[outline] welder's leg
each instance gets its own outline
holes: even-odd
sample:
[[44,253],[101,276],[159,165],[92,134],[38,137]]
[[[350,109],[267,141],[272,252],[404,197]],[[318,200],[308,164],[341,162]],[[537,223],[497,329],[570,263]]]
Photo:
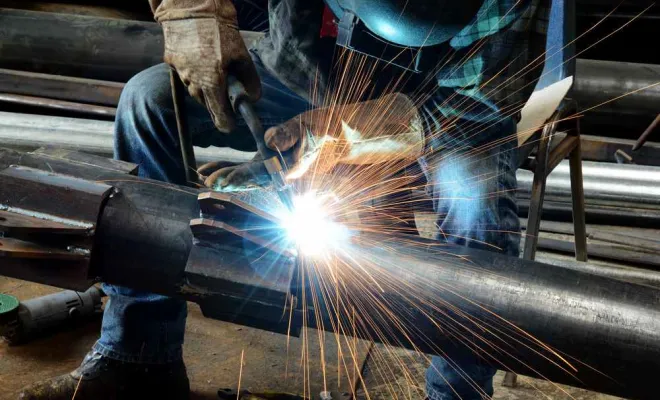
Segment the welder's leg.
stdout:
[[[516,141],[496,148],[488,153],[466,152],[443,156],[442,152],[429,160],[429,188],[434,200],[437,216],[438,240],[493,251],[517,257],[519,253],[519,222],[515,198],[516,180]],[[493,392],[492,378],[496,371],[495,367],[466,350],[442,349],[448,352],[447,358],[434,357],[431,366],[427,371],[427,394],[431,400],[460,399],[468,400],[482,399],[482,395],[492,396]],[[500,127],[513,133],[513,121],[505,120]]]
[[[118,107],[115,128],[115,158],[138,164],[140,176],[168,182],[183,184],[185,180],[178,140],[178,136],[171,94],[168,66],[162,64],[150,68],[138,74],[128,82],[122,93]],[[186,305],[184,301],[110,285],[103,285],[109,298],[104,315],[101,336],[94,349],[109,357],[130,362],[164,363],[181,358],[181,351],[185,326]],[[246,150],[254,148],[251,135],[242,120],[237,120],[237,129],[234,134],[226,135],[217,131],[206,109],[187,95],[186,106],[189,128],[194,144],[200,146],[223,146]],[[269,127],[283,122],[308,109],[309,105],[306,101],[290,91],[264,70],[260,63],[255,61],[263,83],[262,98],[256,105],[264,126]]]

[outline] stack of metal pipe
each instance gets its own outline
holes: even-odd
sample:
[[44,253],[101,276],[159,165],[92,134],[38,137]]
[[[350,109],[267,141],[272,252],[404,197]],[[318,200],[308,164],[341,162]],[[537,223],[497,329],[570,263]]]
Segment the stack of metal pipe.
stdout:
[[[112,156],[112,124],[120,94],[125,82],[137,72],[162,61],[163,37],[158,23],[150,22],[0,8],[0,146],[29,150],[48,144],[108,156]],[[638,227],[660,226],[660,169],[648,167],[585,162],[584,170],[587,216],[590,223]],[[632,115],[641,120],[654,118],[660,110],[660,84],[660,66],[656,65],[577,59],[575,83],[571,96],[585,109],[608,102],[596,109],[600,115]],[[546,195],[544,220],[567,221],[571,218],[570,186],[567,164],[561,164],[549,177]],[[198,161],[203,162],[217,160],[240,162],[249,160],[253,154],[223,149],[196,149]],[[520,189],[518,194],[521,211],[525,215],[532,178],[531,173],[521,170],[518,174]],[[254,41],[260,34],[244,32],[245,41]],[[632,139],[640,132],[629,130]],[[591,118],[591,111],[584,119]]]
[[[660,167],[585,161],[583,165],[583,180],[588,226],[588,250],[591,256],[656,267],[660,267],[660,232],[657,228],[660,224]],[[550,174],[546,182],[544,206],[544,220],[541,226],[541,234],[538,247],[568,253],[572,251],[572,224],[563,221],[570,221],[572,217],[570,174],[568,162],[564,161]],[[517,193],[520,206],[524,214],[529,203],[533,178],[533,173],[525,170],[518,170],[517,175],[519,188]]]

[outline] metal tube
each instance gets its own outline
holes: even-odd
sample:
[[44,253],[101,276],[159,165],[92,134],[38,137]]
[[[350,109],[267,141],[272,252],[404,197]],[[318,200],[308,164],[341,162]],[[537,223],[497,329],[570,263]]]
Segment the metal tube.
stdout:
[[[584,192],[587,203],[594,204],[594,202],[614,204],[618,202],[631,206],[654,208],[660,207],[660,167],[645,166],[628,164],[614,164],[583,161],[582,163]],[[569,161],[562,161],[548,177],[546,187],[546,198],[570,201],[571,190]],[[519,188],[518,193],[525,198],[531,191],[533,176],[529,171],[517,170],[517,176]]]
[[[660,66],[656,65],[595,60],[577,59],[576,66],[576,78],[572,93],[572,97],[578,102],[581,110],[604,103],[609,102],[598,107],[595,111],[600,113],[617,114],[627,113],[639,115],[657,115],[660,105]],[[621,98],[611,102],[609,101],[619,97]]]
[[[163,62],[163,41],[162,30],[158,23],[53,13],[17,10],[0,8],[0,37],[2,37],[2,57],[0,57],[0,68],[105,80],[119,82],[125,82],[139,72],[149,67]],[[246,42],[252,41],[264,34],[244,31],[240,33]]]
[[[44,146],[52,146],[81,151],[108,157],[113,157],[113,123],[109,121],[103,121],[63,117],[58,117],[4,112],[0,111],[0,146],[8,147],[22,150],[32,150]],[[208,148],[195,147],[195,155],[200,163],[222,160],[239,163],[251,160],[255,153],[239,151],[227,148],[208,147]]]
[[6,93],[0,93],[0,102],[45,108],[48,109],[66,111],[81,114],[92,115],[98,117],[105,117],[108,119],[114,119],[116,112],[116,108],[110,107],[93,105],[46,98]]
[[[316,307],[325,323],[318,328],[333,330],[331,322],[357,320],[344,334],[367,337],[397,346],[451,356],[460,348],[470,347],[492,363],[515,371],[636,399],[656,399],[655,373],[660,367],[660,290],[469,248],[443,245],[413,236],[361,235],[346,250],[346,265],[339,276],[330,269],[303,269],[310,277],[303,282],[328,295]],[[253,287],[274,291],[289,290],[274,281],[265,279],[239,260],[246,257],[243,242],[225,234],[208,256],[206,274],[197,275],[196,287],[192,288],[186,274],[192,242],[189,221],[199,216],[198,190],[144,179],[103,169],[95,173],[84,168],[85,178],[114,185],[118,192],[109,199],[99,219],[92,259],[94,273],[104,281],[186,298],[201,303],[203,311],[212,305],[228,314],[227,319],[246,313],[259,313],[278,320],[289,312],[284,302],[270,302],[265,295],[255,300]],[[32,157],[9,152],[0,152],[0,168],[15,163],[26,166],[45,168],[56,173],[66,166],[59,164],[45,165]],[[567,372],[560,367],[570,368],[548,349],[541,348],[535,337],[560,352],[577,370]],[[345,296],[350,312],[335,312],[333,292]],[[303,313],[312,312],[299,303],[293,323],[298,323]],[[327,293],[325,284],[335,282],[341,277],[341,286]],[[295,282],[292,293],[299,293],[304,289]],[[330,281],[318,279],[323,273],[329,276]],[[358,265],[370,267],[368,275]],[[220,287],[212,284],[220,279],[224,282]],[[308,323],[320,322],[309,315]],[[256,196],[254,201],[264,201],[263,196]]]

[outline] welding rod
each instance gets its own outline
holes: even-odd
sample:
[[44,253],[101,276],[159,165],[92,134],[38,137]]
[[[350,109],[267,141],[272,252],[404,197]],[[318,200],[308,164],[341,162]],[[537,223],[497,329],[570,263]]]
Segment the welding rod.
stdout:
[[660,114],[658,114],[654,120],[642,134],[639,138],[635,144],[632,149],[632,151],[636,151],[644,145],[648,139],[650,135],[654,130],[660,123]]
[[175,69],[170,69],[170,80],[175,113],[183,166],[185,170],[186,178],[189,185],[193,185],[199,181],[196,169],[196,161],[191,137],[188,131],[187,116],[185,110],[185,93],[186,89],[178,74]]
[[272,180],[279,197],[288,210],[291,210],[293,206],[293,191],[291,185],[287,183],[285,175],[284,165],[280,153],[269,148],[265,142],[265,131],[258,115],[248,96],[244,86],[236,77],[230,75],[228,78],[228,95],[234,111],[242,116],[252,134],[256,144],[258,153],[262,156],[266,168]]

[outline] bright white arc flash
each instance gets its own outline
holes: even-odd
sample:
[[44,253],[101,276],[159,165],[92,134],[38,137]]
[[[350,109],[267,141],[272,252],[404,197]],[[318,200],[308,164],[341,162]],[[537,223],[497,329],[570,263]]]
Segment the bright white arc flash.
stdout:
[[328,212],[327,204],[330,199],[330,196],[319,196],[314,192],[309,192],[294,198],[294,210],[282,219],[282,224],[288,235],[288,239],[292,241],[300,252],[306,256],[315,257],[327,255],[328,251],[339,247],[349,239],[349,232],[346,227],[332,220]]

